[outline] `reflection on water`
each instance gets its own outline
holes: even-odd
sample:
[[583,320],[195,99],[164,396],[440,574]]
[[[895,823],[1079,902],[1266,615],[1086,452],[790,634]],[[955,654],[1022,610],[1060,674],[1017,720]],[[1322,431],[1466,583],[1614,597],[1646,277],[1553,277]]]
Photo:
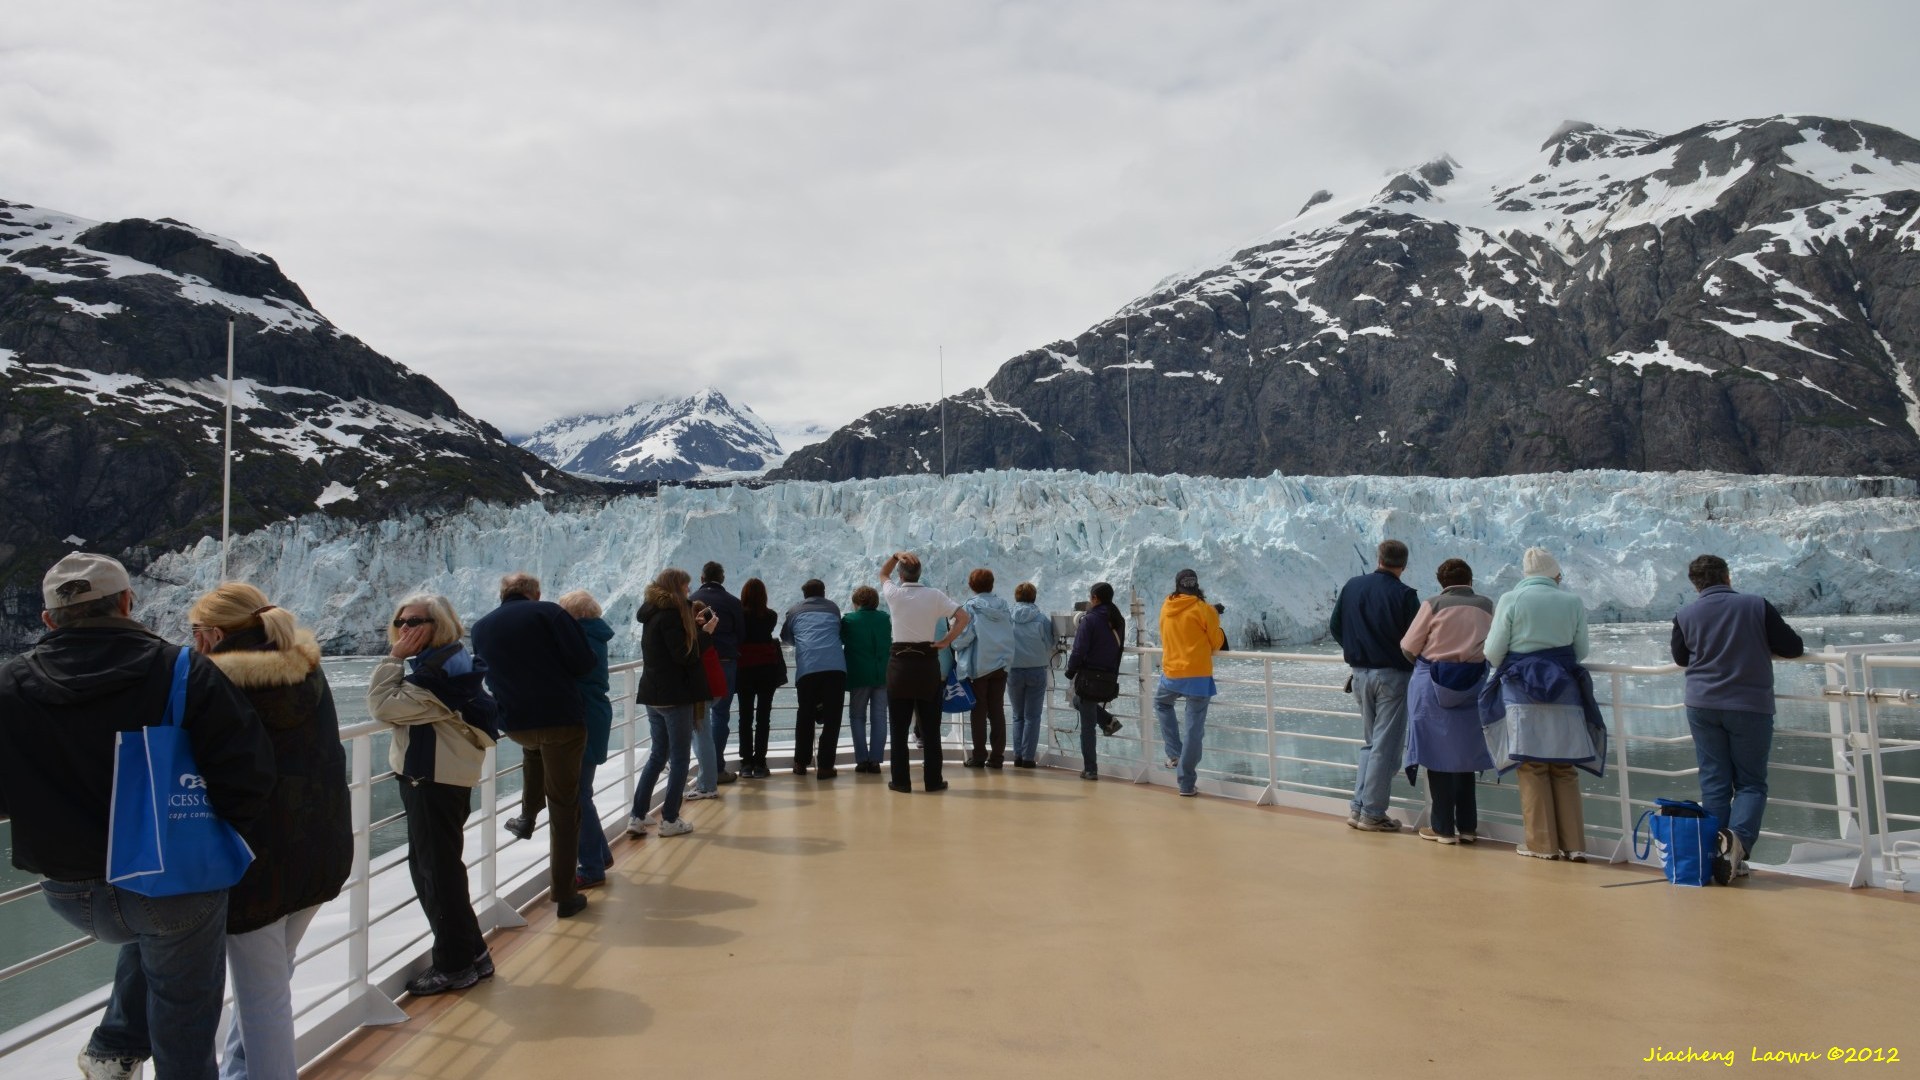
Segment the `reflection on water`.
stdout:
[[[1276,692],[1275,703],[1288,709],[1281,724],[1297,733],[1275,737],[1277,756],[1352,762],[1354,748],[1301,736],[1357,734],[1350,697],[1339,690],[1345,669],[1332,665],[1273,661],[1276,680],[1297,685]],[[1205,767],[1227,779],[1266,784],[1268,768],[1260,662],[1239,661],[1221,665],[1222,695],[1211,712]],[[0,1031],[108,982],[113,951],[91,947],[0,985]],[[1685,734],[1680,678],[1671,675],[1621,677],[1622,719],[1633,733],[1655,735]],[[35,897],[0,907],[0,967],[68,942],[75,934]],[[1920,639],[1920,617],[1827,617],[1792,619],[1811,649]],[[1667,624],[1613,624],[1593,627],[1593,661],[1622,664],[1667,664]],[[326,666],[343,727],[366,721],[365,694],[374,659],[329,659]],[[1351,768],[1282,760],[1276,778],[1291,789],[1347,796],[1354,780]],[[1811,836],[1835,836],[1833,814],[1774,804],[1767,813],[1767,829]],[[1833,778],[1778,770],[1770,778],[1775,798],[1830,802],[1834,797]],[[1628,754],[1633,765],[1674,771],[1695,766],[1690,746],[1632,743]],[[1774,761],[1824,767],[1833,764],[1828,739],[1776,738]],[[1828,708],[1817,702],[1783,702],[1776,722],[1782,731],[1829,732]],[[1635,777],[1635,798],[1698,796],[1693,778]],[[1783,694],[1816,694],[1823,674],[1815,667],[1795,665],[1779,669]],[[1059,750],[1077,756],[1077,734],[1071,712],[1057,708],[1049,714],[1048,737]],[[1887,710],[1882,723],[1891,735],[1920,739],[1920,710]],[[1511,779],[1497,788],[1481,788],[1483,813],[1518,813]],[[793,702],[791,685],[776,698],[772,741],[791,741]],[[374,785],[372,817],[376,821],[401,811],[394,780]],[[1589,801],[1587,818],[1595,834],[1618,827],[1618,811],[1608,804]],[[396,821],[375,832],[371,849],[377,856],[404,843],[404,822]],[[33,880],[11,866],[11,826],[0,824],[8,858],[0,870],[0,890]],[[1124,699],[1113,706],[1135,739],[1141,729],[1134,701]],[[1920,813],[1920,788],[1899,788],[1893,809]],[[390,739],[382,733],[373,740],[374,771],[385,772]],[[1777,861],[1787,854],[1779,842],[1767,840],[1756,853],[1757,861]],[[498,750],[503,770],[520,763],[519,747],[505,740]],[[517,771],[499,781],[503,799],[520,791]],[[1589,791],[1612,791],[1614,781],[1581,776]],[[1108,753],[1140,752],[1136,744],[1113,740]],[[624,712],[620,676],[615,676],[616,724]],[[1324,644],[1285,651],[1331,654],[1338,650]],[[1396,781],[1396,797],[1415,797],[1403,776]],[[615,730],[611,748],[616,755],[625,746],[626,732]],[[1904,755],[1903,771],[1914,774],[1920,755]],[[1920,689],[1920,672],[1905,672],[1910,684]],[[1608,678],[1597,687],[1604,699],[1612,693]],[[1157,738],[1145,748],[1157,757]],[[949,751],[957,728],[948,726]]]

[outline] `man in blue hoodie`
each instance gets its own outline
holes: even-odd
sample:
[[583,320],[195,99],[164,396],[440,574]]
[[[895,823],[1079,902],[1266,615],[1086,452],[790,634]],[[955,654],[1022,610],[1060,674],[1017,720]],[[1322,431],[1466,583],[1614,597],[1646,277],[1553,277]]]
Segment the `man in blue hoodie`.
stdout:
[[1804,642],[1767,599],[1732,591],[1728,563],[1716,555],[1702,555],[1692,560],[1687,573],[1698,595],[1675,616],[1671,642],[1673,661],[1686,669],[1684,700],[1698,763],[1703,807],[1729,828],[1739,847],[1725,854],[1731,876],[1746,875],[1745,855],[1757,844],[1767,797],[1767,774],[1775,712],[1773,656],[1792,658],[1804,655]]
[[[846,663],[841,637],[841,610],[825,596],[825,585],[818,579],[811,579],[802,584],[803,600],[786,611],[780,639],[794,646],[797,699],[794,775],[806,775],[809,764],[817,762],[816,776],[824,779],[836,776],[837,742],[845,695]],[[814,740],[816,727],[820,733],[817,755]]]

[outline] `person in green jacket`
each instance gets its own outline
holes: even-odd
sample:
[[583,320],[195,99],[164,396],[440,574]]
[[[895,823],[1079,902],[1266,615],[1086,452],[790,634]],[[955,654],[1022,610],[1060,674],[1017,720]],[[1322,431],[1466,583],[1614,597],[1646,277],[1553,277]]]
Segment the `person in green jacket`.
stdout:
[[892,639],[890,615],[879,610],[879,594],[872,586],[860,586],[852,594],[853,609],[841,617],[841,637],[846,656],[849,717],[856,762],[854,772],[879,774],[884,757],[889,719],[888,712],[887,675]]

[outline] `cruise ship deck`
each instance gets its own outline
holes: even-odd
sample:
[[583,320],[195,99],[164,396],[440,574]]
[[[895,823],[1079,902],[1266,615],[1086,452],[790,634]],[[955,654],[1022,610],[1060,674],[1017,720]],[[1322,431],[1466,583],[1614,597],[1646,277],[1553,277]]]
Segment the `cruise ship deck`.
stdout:
[[677,1076],[1126,1076],[1663,1075],[1676,1066],[1646,1059],[1656,1050],[1724,1053],[1751,1070],[1753,1051],[1819,1052],[1791,1075],[1821,1074],[1830,1047],[1895,1047],[1914,1056],[1910,984],[1918,957],[1914,896],[1758,872],[1737,888],[1671,888],[1647,867],[1517,859],[1508,843],[1444,847],[1411,834],[1360,834],[1325,814],[1173,792],[1059,769],[978,771],[953,766],[945,793],[894,794],[881,776],[797,777],[784,773],[723,788],[723,800],[688,804],[693,835],[616,843],[617,867],[580,918],[558,922],[544,901],[529,907],[530,925],[494,934],[499,978],[463,993],[407,1003],[408,1022],[360,1031],[302,1074],[311,1078]]

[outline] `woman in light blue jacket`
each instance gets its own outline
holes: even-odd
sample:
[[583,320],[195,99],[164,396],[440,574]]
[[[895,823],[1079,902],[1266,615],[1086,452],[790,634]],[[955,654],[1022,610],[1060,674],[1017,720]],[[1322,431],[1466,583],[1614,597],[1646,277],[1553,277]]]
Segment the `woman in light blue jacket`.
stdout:
[[[1013,664],[1015,648],[1013,614],[1005,600],[993,593],[994,574],[983,567],[970,573],[968,583],[975,595],[961,606],[970,614],[970,622],[950,647],[960,678],[971,680],[976,702],[971,714],[972,753],[963,763],[967,768],[1003,768],[1006,737],[1005,695],[1009,670]],[[991,752],[988,748],[989,722],[991,727]]]
[[1037,606],[1037,587],[1024,582],[1015,587],[1013,611],[1014,653],[1006,685],[1012,708],[1012,737],[1015,767],[1036,768],[1038,742],[1043,722],[1050,664],[1055,648],[1052,618]]

